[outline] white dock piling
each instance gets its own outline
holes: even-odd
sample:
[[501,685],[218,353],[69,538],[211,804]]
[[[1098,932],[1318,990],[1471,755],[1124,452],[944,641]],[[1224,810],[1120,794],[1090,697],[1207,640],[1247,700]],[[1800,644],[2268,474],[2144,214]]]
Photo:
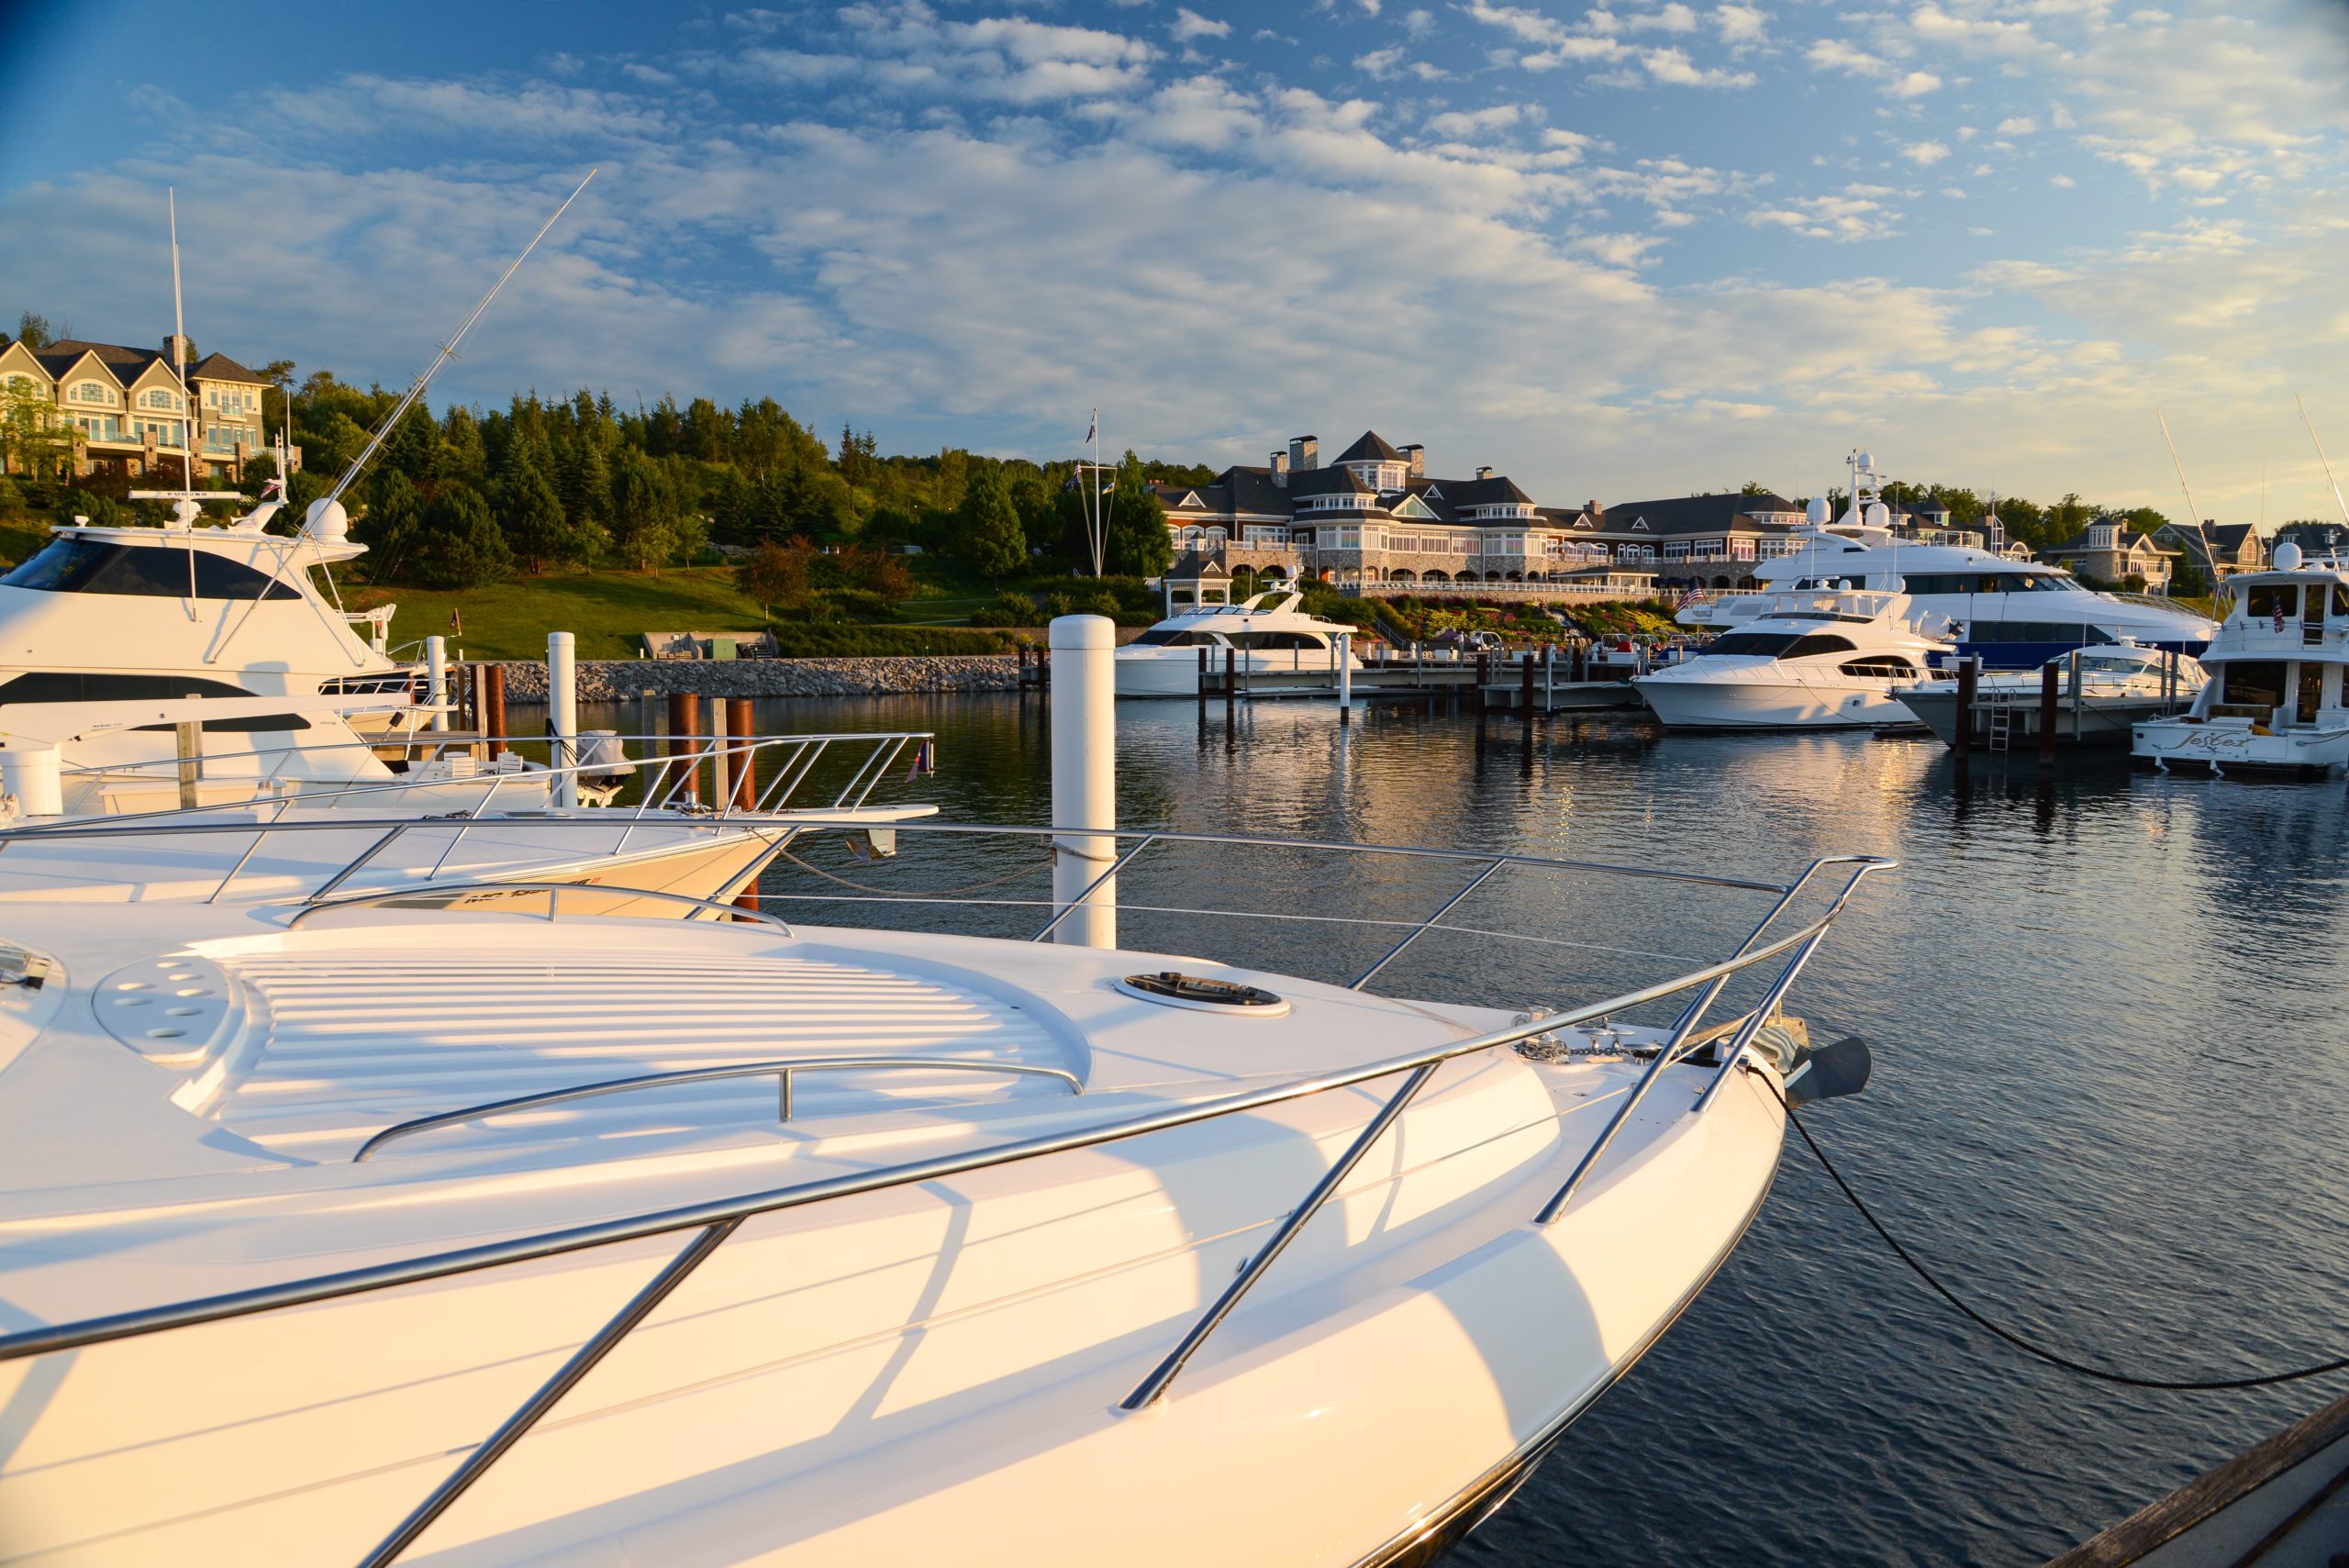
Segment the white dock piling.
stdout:
[[1334,638],[1337,665],[1337,693],[1341,725],[1350,724],[1351,713],[1351,632],[1338,632]]
[[[549,721],[552,737],[550,761],[556,769],[570,769],[577,764],[577,718],[574,634],[552,631],[548,637]],[[579,798],[575,773],[567,772],[556,782],[552,803],[559,806],[577,806]]]
[[62,816],[61,754],[58,747],[30,744],[20,740],[0,750],[0,792],[15,795],[21,817]]
[[1114,837],[1103,830],[1115,828],[1115,625],[1105,617],[1078,615],[1057,617],[1049,626],[1052,826],[1090,830],[1080,834],[1062,833],[1054,839],[1053,891],[1055,913],[1082,903],[1054,929],[1053,939],[1063,944],[1113,948],[1117,945],[1116,882],[1109,879],[1087,895],[1086,889],[1114,863],[1118,852]]
[[[428,702],[441,709],[449,701],[449,670],[446,639],[440,636],[432,636],[425,639]],[[444,731],[450,728],[446,711],[434,711],[428,726],[432,730]]]

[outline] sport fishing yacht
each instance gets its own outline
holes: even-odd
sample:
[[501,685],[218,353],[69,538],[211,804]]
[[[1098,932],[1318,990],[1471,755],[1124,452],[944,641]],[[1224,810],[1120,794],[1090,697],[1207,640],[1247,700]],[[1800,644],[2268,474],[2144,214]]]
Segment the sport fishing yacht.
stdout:
[[1897,688],[1925,677],[1931,658],[1950,651],[1946,618],[1898,593],[1802,591],[1761,595],[1756,614],[1711,641],[1696,657],[1633,677],[1630,683],[1664,724],[1673,728],[1873,728],[1917,722],[1897,695]]
[[[1563,976],[1547,1011],[1499,995],[1398,1000],[1348,984],[1116,946],[788,924],[768,913],[718,922],[385,908],[381,895],[314,906],[8,906],[0,917],[0,1375],[10,1413],[0,1504],[10,1554],[88,1567],[441,1562],[1129,1563],[1421,1564],[1474,1528],[1668,1327],[1729,1254],[1770,1189],[1788,1099],[1857,1087],[1850,1041],[1814,1051],[1781,1004],[1860,878],[1890,862],[1848,856],[1782,884],[1640,871],[1777,903],[1730,957],[1606,996]],[[1607,868],[1464,853],[1464,875]],[[1637,1028],[1620,1017],[1658,1000],[1685,1008]],[[1742,1012],[1708,1007],[1741,974]],[[1264,841],[1198,837],[1220,857]]]
[[2223,585],[2224,621],[2201,661],[2210,673],[2209,684],[2186,713],[2135,725],[2132,753],[2164,769],[2182,764],[2204,765],[2215,772],[2258,771],[2315,775],[2349,766],[2349,695],[2343,691],[2343,669],[2349,666],[2349,577],[2338,560],[2305,561],[2299,546],[2288,542],[2276,548],[2273,570],[2231,576]]
[[[2192,703],[2207,682],[2199,662],[2174,651],[2121,645],[2074,650],[2055,656],[2040,671],[1981,675],[1972,696],[1970,725],[1972,737],[1994,751],[2036,744],[2043,699],[2043,669],[2056,671],[2058,706],[2054,728],[2059,744],[2127,744],[2136,720],[2165,715]],[[1958,725],[1959,681],[1946,676],[1898,688],[1902,703],[1945,743],[1954,744]]]
[[1730,595],[1689,605],[1676,618],[1698,629],[1732,629],[1763,612],[1759,601],[1773,591],[1854,589],[1907,594],[1919,610],[1946,617],[1955,630],[1954,654],[1980,656],[1987,669],[2034,669],[2068,649],[2133,641],[2142,646],[2198,655],[2217,631],[2209,618],[2158,598],[2090,591],[2059,567],[2006,557],[1977,547],[1903,540],[1893,532],[1871,455],[1861,451],[1849,460],[1853,501],[1840,520],[1831,523],[1825,500],[1811,501],[1807,523],[1794,534],[1792,553],[1757,563],[1753,572],[1761,593]]
[[[1340,654],[1337,638],[1358,628],[1303,612],[1299,594],[1265,592],[1234,606],[1205,605],[1189,607],[1153,625],[1135,641],[1116,651],[1116,690],[1119,696],[1188,696],[1197,693],[1199,651],[1206,650],[1210,671],[1220,673],[1229,649],[1238,675],[1319,672],[1334,678]],[[1348,651],[1349,667],[1359,671],[1362,662]]]

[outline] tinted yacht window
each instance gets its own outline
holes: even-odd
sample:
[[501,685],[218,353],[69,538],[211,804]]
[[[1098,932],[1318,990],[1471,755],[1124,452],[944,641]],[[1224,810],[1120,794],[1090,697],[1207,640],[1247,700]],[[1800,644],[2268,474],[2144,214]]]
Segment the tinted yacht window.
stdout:
[[301,597],[295,588],[250,566],[205,551],[195,551],[193,575],[188,550],[159,545],[128,545],[83,539],[58,539],[0,580],[0,585],[45,591],[183,598],[190,596],[214,600],[292,599]]
[[[83,672],[30,672],[0,684],[0,705],[114,701],[166,701],[186,697],[245,697],[258,695],[239,686],[217,681],[178,675],[122,674]],[[309,722],[295,714],[276,714],[205,720],[205,731],[242,733],[306,729]],[[171,726],[156,725],[140,728],[165,729]]]
[[1704,651],[1708,654],[1777,656],[1799,639],[1792,634],[1744,632],[1729,634],[1719,638],[1706,646]]

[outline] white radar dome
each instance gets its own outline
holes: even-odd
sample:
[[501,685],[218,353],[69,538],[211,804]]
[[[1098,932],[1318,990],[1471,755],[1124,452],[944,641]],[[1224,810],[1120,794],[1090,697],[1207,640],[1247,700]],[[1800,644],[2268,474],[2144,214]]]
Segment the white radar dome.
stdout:
[[2274,569],[2282,572],[2290,572],[2299,570],[2302,564],[2302,551],[2296,543],[2287,542],[2277,546],[2274,552]]
[[341,543],[347,539],[349,532],[349,518],[344,507],[337,501],[323,498],[311,504],[306,512],[304,534],[322,543]]
[[1808,504],[1806,514],[1808,521],[1813,525],[1822,525],[1828,522],[1831,515],[1829,504],[1824,497],[1814,497]]
[[1874,464],[1872,454],[1865,451],[1857,452],[1854,462],[1860,469],[1873,470]]
[[1890,526],[1889,509],[1884,503],[1876,502],[1868,505],[1865,514],[1865,525],[1872,528],[1884,528]]

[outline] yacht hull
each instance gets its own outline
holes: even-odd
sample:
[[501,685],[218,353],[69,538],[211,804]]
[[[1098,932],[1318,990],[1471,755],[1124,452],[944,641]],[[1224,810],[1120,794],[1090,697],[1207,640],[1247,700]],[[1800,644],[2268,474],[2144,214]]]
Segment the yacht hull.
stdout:
[[2189,721],[2182,718],[2152,720],[2134,725],[2131,746],[2132,757],[2160,768],[2205,768],[2220,773],[2254,772],[2310,776],[2349,769],[2349,729],[2291,726],[2272,734],[2258,734],[2246,720]]
[[[1163,1402],[1136,1414],[1118,1407],[1276,1222],[1286,1188],[1304,1190],[1383,1095],[1359,1092],[1350,1111],[1273,1110],[1242,1129],[1204,1128],[751,1221],[415,1543],[415,1559],[451,1564],[660,1562],[1028,1564],[1099,1560],[1143,1565],[1424,1563],[1487,1514],[1696,1296],[1749,1225],[1774,1177],[1785,1118],[1770,1087],[1742,1073],[1699,1118],[1687,1113],[1707,1070],[1671,1068],[1562,1219],[1544,1229],[1529,1220],[1574,1168],[1641,1068],[1637,1062],[1524,1064],[1508,1056],[1464,1074],[1508,1113],[1497,1139],[1466,1098],[1431,1092],[1197,1355]],[[5,1365],[28,1423],[0,1485],[13,1547],[84,1567],[355,1562],[690,1236],[448,1279],[385,1299],[355,1298],[78,1351],[62,1369]],[[1211,1162],[1238,1159],[1280,1179],[1210,1192]],[[200,1282],[207,1260],[186,1255],[177,1275]]]
[[[1120,650],[1115,660],[1115,692],[1119,697],[1194,697],[1200,688],[1197,648]],[[1333,679],[1337,665],[1334,651],[1290,650],[1235,655],[1235,672],[1242,676],[1316,674]],[[1222,651],[1209,650],[1209,674],[1219,682],[1224,669]],[[1363,668],[1358,659],[1352,663],[1357,673]]]
[[[2167,705],[2159,697],[2126,696],[2088,696],[2076,709],[2068,696],[2060,700],[2054,733],[2058,746],[2121,747],[2130,744],[2135,723],[2161,713]],[[1991,734],[1991,713],[1999,705],[2009,710],[2009,741],[2015,750],[2036,746],[2040,715],[2038,693],[2034,690],[2018,694],[1998,694],[2007,698],[2003,703],[1978,698],[1972,713],[1973,744],[1986,746]],[[1955,692],[1911,690],[1903,695],[1903,704],[1944,743],[1954,745],[1958,726]]]
[[1842,685],[1794,681],[1684,679],[1668,674],[1634,678],[1631,684],[1666,728],[1717,729],[1869,729],[1919,722],[1905,704],[1892,697],[1885,686]]

